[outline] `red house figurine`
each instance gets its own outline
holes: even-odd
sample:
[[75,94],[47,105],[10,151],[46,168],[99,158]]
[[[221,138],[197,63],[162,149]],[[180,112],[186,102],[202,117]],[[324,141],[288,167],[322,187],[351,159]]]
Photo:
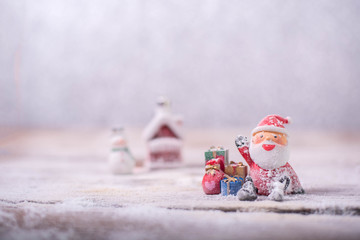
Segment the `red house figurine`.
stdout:
[[154,118],[150,122],[145,129],[143,133],[143,137],[147,144],[148,152],[147,162],[150,168],[163,168],[176,167],[180,166],[182,162],[182,158],[181,154],[183,138],[182,133],[182,117],[172,114],[169,101],[164,97],[158,99],[157,107]]

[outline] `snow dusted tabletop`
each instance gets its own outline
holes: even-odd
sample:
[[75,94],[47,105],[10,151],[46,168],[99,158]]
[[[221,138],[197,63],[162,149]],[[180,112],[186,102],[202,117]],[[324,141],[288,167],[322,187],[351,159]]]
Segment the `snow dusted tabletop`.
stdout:
[[300,131],[291,132],[290,144],[292,148],[290,162],[297,173],[306,192],[304,195],[286,195],[284,202],[274,202],[260,196],[256,202],[239,202],[236,197],[208,196],[202,192],[201,182],[204,171],[204,152],[211,145],[222,145],[230,150],[230,160],[244,162],[237,150],[233,141],[236,135],[241,133],[247,135],[252,129],[235,129],[209,130],[193,129],[185,132],[184,163],[183,168],[148,171],[140,167],[145,155],[145,146],[140,137],[142,132],[138,129],[126,129],[130,149],[138,160],[138,166],[134,175],[112,175],[108,168],[107,159],[109,148],[109,132],[102,130],[15,130],[8,129],[0,131],[0,239],[360,239],[360,135],[355,133]]

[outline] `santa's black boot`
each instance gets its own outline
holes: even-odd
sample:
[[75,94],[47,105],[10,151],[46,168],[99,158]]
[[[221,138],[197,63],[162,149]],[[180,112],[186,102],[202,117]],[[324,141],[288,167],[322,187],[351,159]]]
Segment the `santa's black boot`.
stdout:
[[305,194],[305,190],[302,188],[298,188],[300,189],[297,189],[290,193],[293,194]]
[[280,179],[280,180],[273,183],[272,191],[268,197],[268,199],[275,201],[283,201],[284,196],[285,192],[288,187],[290,183],[290,178],[286,176],[285,176]]
[[249,175],[245,178],[245,182],[241,189],[238,191],[237,196],[240,201],[253,201],[257,199],[257,192],[252,179]]

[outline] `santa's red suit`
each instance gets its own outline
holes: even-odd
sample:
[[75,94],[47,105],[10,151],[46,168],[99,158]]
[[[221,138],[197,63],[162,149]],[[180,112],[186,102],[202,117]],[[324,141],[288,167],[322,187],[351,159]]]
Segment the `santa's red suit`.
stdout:
[[[284,176],[290,177],[290,184],[285,192],[293,194],[294,193],[305,193],[300,183],[298,176],[288,162],[284,165],[275,169],[269,170],[262,168],[256,164],[253,160],[250,155],[249,148],[247,143],[243,142],[241,145],[237,143],[238,149],[241,154],[250,167],[250,176],[253,181],[255,186],[258,190],[258,195],[269,195],[272,188],[272,184],[280,179]],[[252,134],[257,132],[264,131],[277,132],[287,134],[286,128],[282,125],[289,123],[289,118],[283,118],[277,115],[270,115],[265,117],[252,132]]]
[[258,195],[269,195],[272,187],[272,183],[277,180],[282,176],[287,176],[291,179],[289,187],[286,189],[286,193],[302,193],[303,191],[298,177],[292,167],[287,162],[284,166],[271,170],[267,170],[260,167],[251,159],[249,152],[248,146],[245,146],[237,148],[248,164],[250,168],[250,176],[253,180],[255,187],[258,188]]

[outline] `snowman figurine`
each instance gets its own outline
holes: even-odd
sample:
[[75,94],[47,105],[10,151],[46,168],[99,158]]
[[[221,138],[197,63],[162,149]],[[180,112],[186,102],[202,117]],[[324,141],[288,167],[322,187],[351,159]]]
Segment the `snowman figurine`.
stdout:
[[135,161],[128,148],[124,134],[124,129],[122,128],[116,127],[118,128],[113,128],[113,133],[111,139],[111,150],[109,158],[109,163],[110,169],[113,174],[131,174],[133,171],[135,165]]

